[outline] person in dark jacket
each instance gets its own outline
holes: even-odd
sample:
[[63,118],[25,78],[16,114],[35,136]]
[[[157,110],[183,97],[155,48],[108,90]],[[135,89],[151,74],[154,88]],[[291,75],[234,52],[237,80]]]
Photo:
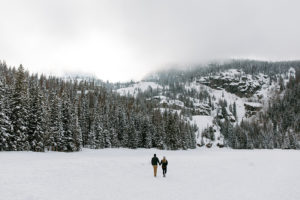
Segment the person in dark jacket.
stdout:
[[151,161],[152,167],[153,165],[154,173],[154,177],[156,177],[157,173],[157,164],[160,164],[159,160],[156,156],[156,154],[154,154],[154,156]]
[[163,173],[163,177],[166,177],[167,169],[168,161],[167,161],[165,156],[164,156],[160,163],[162,166]]

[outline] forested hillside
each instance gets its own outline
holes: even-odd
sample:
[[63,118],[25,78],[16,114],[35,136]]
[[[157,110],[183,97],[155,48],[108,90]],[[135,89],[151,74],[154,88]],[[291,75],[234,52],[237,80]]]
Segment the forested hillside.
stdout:
[[234,127],[227,121],[220,123],[222,132],[227,140],[228,141],[228,145],[234,148],[270,148],[295,149],[300,148],[300,77],[299,70],[298,70],[295,78],[291,76],[288,83],[283,87],[279,93],[275,95],[273,100],[270,100],[268,108],[263,112],[258,113],[256,117],[250,121],[245,120],[238,124]]
[[132,97],[121,96],[110,89],[111,84],[95,84],[94,80],[86,81],[84,80],[80,81],[53,77],[39,76],[25,71],[22,65],[16,69],[7,66],[5,62],[0,62],[0,151],[21,151],[25,150],[38,151],[43,151],[47,150],[68,152],[73,151],[79,151],[82,147],[91,148],[105,148],[116,147],[139,148],[149,148],[153,147],[161,149],[187,149],[196,147],[195,137],[196,127],[191,125],[185,118],[168,110],[162,112],[155,110],[152,102],[145,99],[136,99]]
[[[138,99],[142,97],[150,99],[157,102],[157,107],[162,110],[167,109],[171,109],[175,112],[187,117],[198,126],[197,140],[198,146],[226,146],[234,148],[300,148],[300,136],[299,123],[300,115],[299,111],[300,103],[299,93],[300,61],[272,62],[245,60],[233,60],[222,63],[214,63],[201,66],[193,66],[187,69],[173,69],[161,71],[147,76],[143,82],[137,83],[129,83],[116,85],[119,93],[125,95],[133,96]],[[149,87],[147,91],[146,86]]]

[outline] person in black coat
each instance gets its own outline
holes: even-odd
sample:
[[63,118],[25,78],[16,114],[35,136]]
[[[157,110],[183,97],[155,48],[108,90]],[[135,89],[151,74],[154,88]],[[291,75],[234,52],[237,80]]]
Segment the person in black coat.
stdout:
[[152,167],[153,165],[154,173],[154,177],[156,177],[157,173],[157,165],[160,164],[159,160],[156,156],[156,154],[154,154],[154,156],[151,161]]
[[164,156],[160,163],[162,166],[163,173],[163,177],[166,177],[167,169],[168,161],[167,161],[165,156]]

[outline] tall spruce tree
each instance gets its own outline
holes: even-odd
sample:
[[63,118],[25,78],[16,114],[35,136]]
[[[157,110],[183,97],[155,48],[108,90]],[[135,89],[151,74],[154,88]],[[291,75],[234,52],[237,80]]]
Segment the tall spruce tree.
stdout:
[[30,146],[28,141],[28,137],[27,130],[28,132],[27,121],[28,117],[27,102],[28,98],[27,97],[27,84],[24,69],[22,65],[20,65],[16,74],[16,78],[14,88],[12,99],[12,108],[11,119],[13,127],[13,133],[14,141],[16,144],[16,150],[20,151],[25,150],[30,150]]
[[12,125],[10,120],[8,116],[7,116],[9,107],[8,109],[6,106],[9,106],[5,104],[6,100],[6,93],[7,89],[4,84],[0,80],[0,151],[8,151],[17,150],[16,148],[16,144],[13,143],[12,129]]
[[63,146],[63,151],[69,152],[77,150],[73,135],[75,133],[72,133],[72,119],[73,121],[71,110],[71,105],[70,100],[67,94],[65,93],[64,92],[62,99],[63,99],[62,106],[62,116],[63,132],[63,136],[62,140]]
[[44,100],[39,88],[37,77],[31,77],[29,85],[29,107],[28,128],[28,140],[32,151],[44,151],[44,140],[46,128],[45,125],[46,125],[46,121],[45,117],[46,111],[44,105]]

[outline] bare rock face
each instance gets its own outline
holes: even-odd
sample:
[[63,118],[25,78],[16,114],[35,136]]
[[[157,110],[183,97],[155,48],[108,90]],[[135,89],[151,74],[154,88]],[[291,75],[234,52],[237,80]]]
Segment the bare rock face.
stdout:
[[257,91],[261,89],[267,78],[265,75],[256,76],[248,75],[243,74],[241,71],[235,70],[230,70],[227,72],[221,73],[217,75],[204,77],[197,81],[198,83],[206,85],[212,88],[220,90],[220,89],[224,89],[228,92],[235,94],[240,97],[246,97],[248,98],[254,95]]
[[196,115],[205,115],[209,116],[211,113],[211,107],[209,105],[202,103],[200,104],[194,105],[195,107],[194,111],[193,109],[193,114]]
[[246,117],[250,117],[254,115],[262,109],[263,105],[259,103],[249,102],[245,102],[244,104],[246,111]]

